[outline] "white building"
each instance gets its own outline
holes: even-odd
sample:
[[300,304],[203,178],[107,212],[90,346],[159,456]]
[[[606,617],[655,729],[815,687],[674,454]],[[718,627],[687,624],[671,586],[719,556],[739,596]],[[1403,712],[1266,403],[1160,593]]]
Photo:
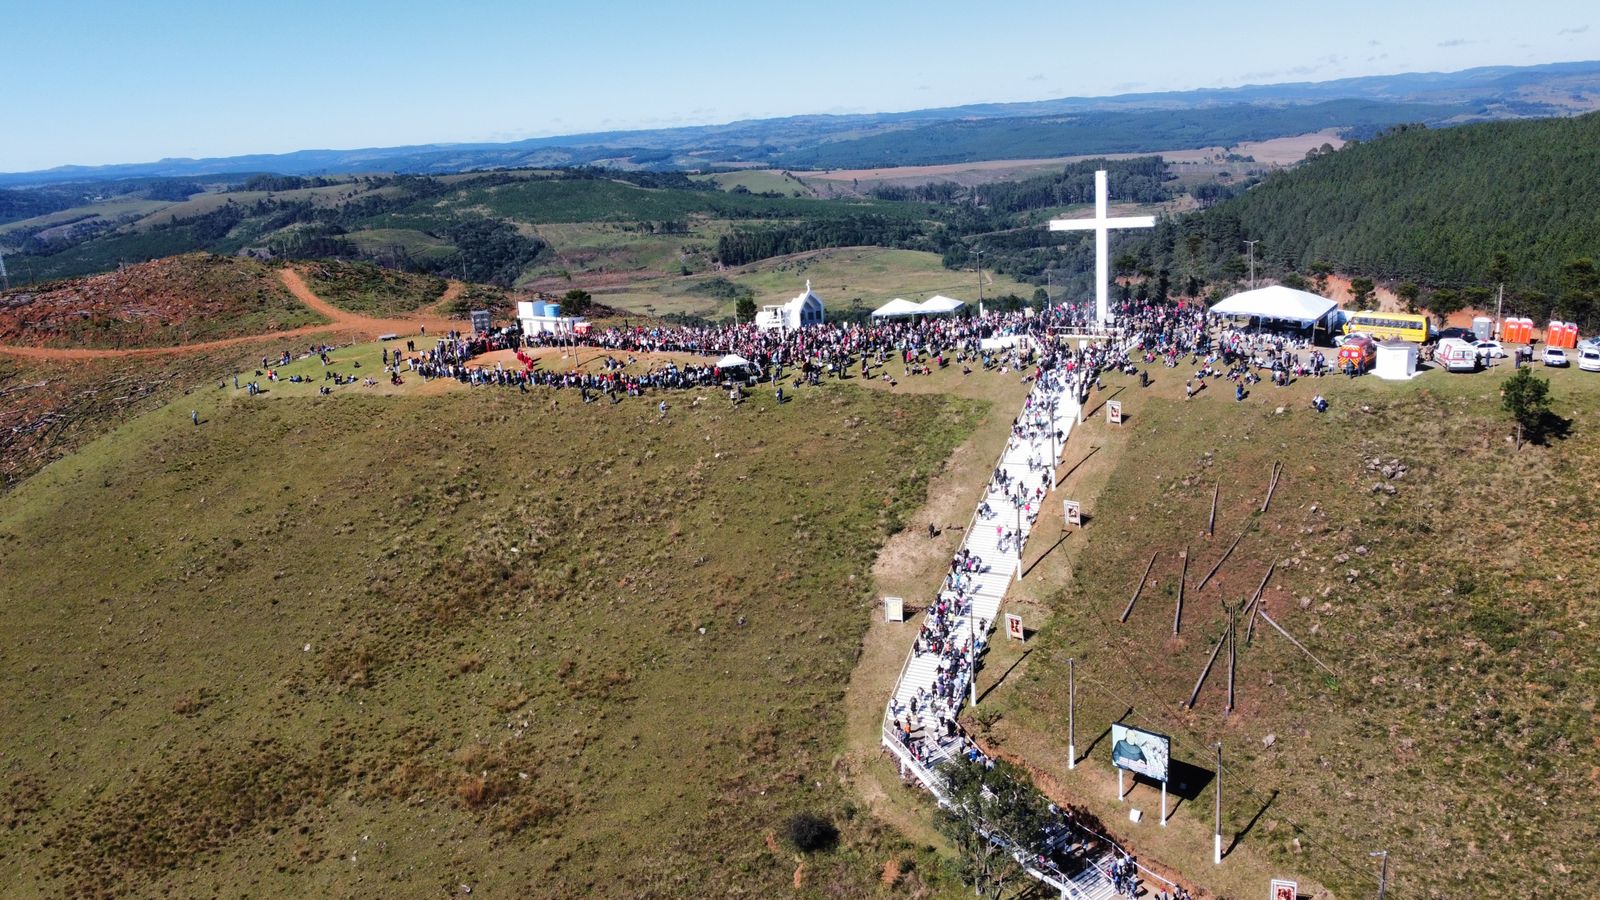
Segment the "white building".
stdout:
[[584,333],[589,329],[587,320],[579,316],[560,316],[560,304],[537,301],[518,301],[517,320],[524,335],[546,333],[563,334]]
[[762,330],[792,330],[822,324],[824,320],[824,305],[822,299],[814,293],[808,279],[805,292],[799,295],[782,305],[769,305],[756,314],[755,324]]

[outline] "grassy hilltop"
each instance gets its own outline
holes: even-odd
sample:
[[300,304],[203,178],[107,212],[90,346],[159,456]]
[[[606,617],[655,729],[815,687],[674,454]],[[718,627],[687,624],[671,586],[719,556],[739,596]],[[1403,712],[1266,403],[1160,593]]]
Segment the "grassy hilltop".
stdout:
[[[1144,853],[1240,893],[1239,868],[1264,876],[1292,870],[1315,876],[1345,897],[1376,891],[1374,850],[1389,849],[1394,892],[1406,896],[1556,895],[1600,877],[1591,850],[1600,834],[1583,810],[1600,780],[1600,753],[1593,739],[1600,674],[1589,633],[1600,615],[1589,496],[1600,455],[1600,375],[1552,372],[1554,413],[1570,422],[1570,432],[1516,452],[1496,392],[1510,365],[1495,372],[1472,376],[1433,373],[1410,385],[1331,379],[1282,390],[1259,384],[1246,404],[1208,391],[1189,403],[1172,375],[1148,392],[1122,391],[1130,421],[1121,432],[1093,422],[1078,447],[1104,444],[1115,456],[1087,481],[1069,482],[1068,495],[1093,496],[1083,543],[1030,587],[1024,608],[1047,620],[1028,658],[972,721],[1001,752],[1020,756],[1123,830]],[[1126,723],[1169,735],[1191,792],[1168,829],[1153,828],[1156,792],[1144,787],[1118,805],[1103,729],[1126,713]],[[1325,671],[1264,622],[1238,638],[1237,709],[1226,715],[1226,648],[1191,711],[1182,706],[1227,623],[1224,605],[1247,601],[1275,561],[1265,593],[1268,614],[1334,672]],[[1250,851],[1210,873],[1212,743],[1225,743],[1225,841]],[[1065,767],[1067,658],[1077,660],[1077,747],[1087,760],[1071,773]],[[1183,550],[1190,554],[1180,635],[1172,636]],[[1153,554],[1155,565],[1127,624],[1118,622]],[[1285,466],[1268,512],[1260,512],[1274,461]],[[1236,550],[1204,590],[1198,584],[1246,528]],[[1205,534],[1214,487],[1221,484],[1215,535]],[[989,671],[1002,673],[1019,652],[1003,646]],[[1319,417],[1306,401],[1320,390],[1334,405]],[[1129,805],[1145,809],[1147,825],[1125,825]]]
[[[866,623],[874,548],[919,501],[923,483],[974,423],[972,403],[837,386],[776,407],[761,398],[737,410],[678,397],[660,425],[652,404],[582,406],[573,396],[482,389],[400,397],[244,398],[214,388],[136,419],[30,479],[0,500],[0,599],[6,611],[0,671],[12,700],[0,729],[9,827],[0,833],[0,879],[9,894],[126,892],[142,895],[335,894],[436,895],[466,883],[490,895],[692,895],[764,892],[797,879],[812,893],[865,893],[890,855],[908,850],[852,806],[830,768],[840,739],[841,697]],[[838,823],[842,847],[796,877],[797,856],[780,842],[785,818],[806,809]]]

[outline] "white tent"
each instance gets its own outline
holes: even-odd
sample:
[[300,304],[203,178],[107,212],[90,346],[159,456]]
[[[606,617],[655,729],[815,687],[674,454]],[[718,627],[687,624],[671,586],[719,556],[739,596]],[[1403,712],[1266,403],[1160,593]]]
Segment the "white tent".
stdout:
[[925,313],[920,305],[901,298],[896,298],[874,310],[870,315],[874,318],[884,318],[914,316]]
[[923,314],[932,315],[942,315],[955,312],[966,306],[964,302],[942,295],[936,295],[920,304],[920,310]]
[[719,359],[716,364],[720,368],[736,368],[751,365],[750,361],[736,354],[730,353]]
[[1237,293],[1211,307],[1210,312],[1220,315],[1243,316],[1299,323],[1303,326],[1310,326],[1324,319],[1338,305],[1333,301],[1315,294],[1278,285]]

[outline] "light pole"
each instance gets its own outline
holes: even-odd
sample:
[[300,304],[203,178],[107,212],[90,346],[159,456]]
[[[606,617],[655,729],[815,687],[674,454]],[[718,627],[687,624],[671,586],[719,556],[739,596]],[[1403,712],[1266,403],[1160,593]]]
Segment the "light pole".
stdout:
[[1247,240],[1243,242],[1247,245],[1249,251],[1250,285],[1251,290],[1255,288],[1255,280],[1253,254],[1254,245],[1261,241],[1258,239],[1254,240]]
[[1222,861],[1222,831],[1221,818],[1222,796],[1222,744],[1219,740],[1215,745],[1216,753],[1216,781],[1215,804],[1214,833],[1214,864],[1220,865]]
[[982,268],[981,262],[983,251],[980,249],[975,251],[977,259],[977,277],[979,292],[980,311],[983,300],[983,291]]
[[1069,770],[1076,769],[1075,725],[1075,659],[1069,657],[1069,762],[1068,766]]
[[1389,855],[1387,850],[1369,852],[1369,857],[1381,857],[1380,881],[1378,897],[1378,900],[1384,900],[1386,891],[1387,873],[1387,867]]
[[970,705],[975,709],[978,703],[976,688],[976,674],[977,652],[975,637],[975,601],[968,599],[970,675],[969,673]]

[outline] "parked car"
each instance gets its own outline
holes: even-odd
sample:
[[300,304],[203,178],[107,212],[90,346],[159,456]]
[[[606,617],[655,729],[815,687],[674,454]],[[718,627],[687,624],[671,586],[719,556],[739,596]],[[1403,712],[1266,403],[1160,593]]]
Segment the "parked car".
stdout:
[[1479,341],[1476,345],[1479,356],[1483,358],[1487,364],[1489,360],[1501,358],[1506,358],[1508,354],[1498,341],[1489,340],[1487,341]]
[[1569,364],[1569,360],[1564,350],[1557,348],[1546,347],[1543,353],[1542,357],[1544,365],[1548,367],[1567,367]]
[[1600,336],[1578,340],[1576,347],[1577,351],[1592,350],[1600,351]]
[[1463,327],[1448,327],[1438,331],[1435,336],[1439,339],[1456,339],[1465,340],[1470,343],[1476,343],[1477,339],[1475,332],[1472,329]]
[[1589,348],[1579,352],[1578,366],[1582,371],[1600,372],[1600,349]]
[[1477,353],[1475,346],[1460,338],[1446,338],[1438,342],[1434,352],[1434,361],[1448,371],[1457,372],[1474,372],[1480,368],[1485,359]]

